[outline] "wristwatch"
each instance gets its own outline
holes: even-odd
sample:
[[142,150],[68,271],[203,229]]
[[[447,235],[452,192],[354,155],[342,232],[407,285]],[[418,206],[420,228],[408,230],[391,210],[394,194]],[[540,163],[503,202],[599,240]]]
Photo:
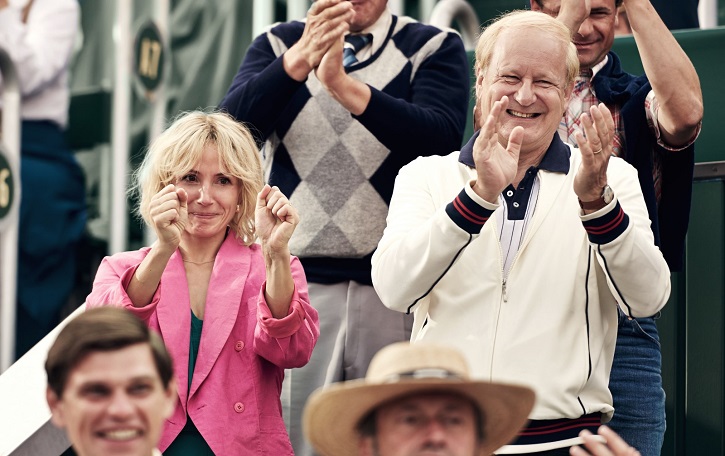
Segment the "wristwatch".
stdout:
[[601,195],[598,199],[591,201],[586,202],[579,200],[579,204],[582,209],[590,211],[596,211],[601,209],[608,205],[614,198],[614,194],[613,191],[609,185],[605,185]]

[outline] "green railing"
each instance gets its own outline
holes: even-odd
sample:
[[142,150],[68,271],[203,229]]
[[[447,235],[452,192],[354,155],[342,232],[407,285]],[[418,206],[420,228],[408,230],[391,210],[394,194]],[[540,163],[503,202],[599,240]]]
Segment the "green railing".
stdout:
[[[722,88],[725,77],[725,26],[717,29],[677,31],[674,35],[693,63],[699,75],[704,99],[704,115],[702,132],[696,143],[696,165],[690,226],[687,239],[685,272],[673,275],[673,294],[658,323],[663,353],[663,379],[667,397],[667,430],[662,454],[667,456],[694,455],[725,455],[725,284],[725,166],[720,162],[725,160],[725,150],[722,144],[722,134],[725,130],[725,93]],[[614,50],[621,57],[625,71],[640,74],[643,70],[633,37],[615,38]]]

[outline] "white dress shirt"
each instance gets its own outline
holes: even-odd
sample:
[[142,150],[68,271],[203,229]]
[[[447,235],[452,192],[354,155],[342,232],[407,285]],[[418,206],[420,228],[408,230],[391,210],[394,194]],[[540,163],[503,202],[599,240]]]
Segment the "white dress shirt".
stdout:
[[[74,48],[79,21],[79,6],[76,0],[34,0],[25,24],[22,19],[22,10],[28,0],[9,0],[9,6],[0,10],[0,45],[10,56],[14,63],[18,74],[21,93],[21,116],[23,120],[50,120],[62,127],[66,127],[68,116],[69,93],[68,84],[68,69]],[[3,80],[0,76],[0,89]]]

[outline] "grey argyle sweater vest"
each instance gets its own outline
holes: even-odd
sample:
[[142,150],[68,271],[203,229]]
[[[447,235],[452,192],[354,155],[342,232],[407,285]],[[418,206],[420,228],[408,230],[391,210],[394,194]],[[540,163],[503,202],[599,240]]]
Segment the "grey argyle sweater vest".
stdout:
[[[301,221],[290,242],[291,253],[302,258],[320,258],[356,259],[370,255],[376,247],[385,227],[390,195],[376,184],[383,179],[391,185],[400,167],[387,157],[392,153],[384,145],[344,108],[328,94],[313,72],[309,76],[304,88],[299,90],[288,107],[299,108],[295,116],[289,120],[289,126],[283,125],[286,119],[280,119],[278,126],[263,146],[267,181],[285,191],[301,215]],[[348,73],[355,78],[390,95],[404,98],[422,61],[437,50],[446,38],[447,33],[442,31],[428,40],[422,40],[419,48],[411,53],[409,49],[404,54],[395,43],[396,34],[415,20],[405,17],[398,17],[393,22],[384,46],[368,59],[350,66]],[[267,37],[276,55],[279,56],[288,49],[282,38],[269,31]],[[404,70],[411,75],[402,84],[399,77]],[[396,96],[395,89],[399,85],[400,89]]]

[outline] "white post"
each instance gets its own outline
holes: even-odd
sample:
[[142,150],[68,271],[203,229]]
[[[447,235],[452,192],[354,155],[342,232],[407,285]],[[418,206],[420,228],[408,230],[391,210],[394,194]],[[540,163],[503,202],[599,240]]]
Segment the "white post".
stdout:
[[388,7],[392,13],[393,14],[399,16],[405,15],[404,12],[404,1],[402,0],[388,0]]
[[701,29],[714,28],[718,26],[718,0],[700,0],[698,6],[698,17]]
[[310,5],[309,0],[287,0],[287,21],[297,20],[301,20],[305,18]]
[[165,87],[168,76],[171,66],[170,58],[169,21],[169,15],[170,9],[169,4],[169,0],[155,0],[154,20],[160,32],[164,47],[165,59],[164,64],[166,67],[163,72],[162,80],[155,92],[153,103],[152,122],[150,127],[149,138],[150,141],[154,139],[160,135],[164,128],[166,120],[166,108],[167,94]]
[[[166,121],[166,104],[167,100],[166,83],[171,66],[170,61],[169,17],[170,9],[169,0],[155,0],[154,11],[154,21],[158,28],[162,39],[163,50],[165,57],[164,63],[165,67],[162,74],[162,81],[156,89],[154,93],[152,104],[152,115],[151,124],[149,130],[149,143],[156,138],[163,132]],[[156,235],[154,231],[144,224],[143,229],[144,245],[149,246],[156,241]]]
[[126,192],[128,179],[130,97],[130,90],[133,40],[131,34],[132,8],[133,2],[126,0],[116,0],[116,22],[114,26],[115,68],[114,77],[111,140],[112,144],[111,171],[111,195],[109,249],[111,254],[126,250],[127,242],[127,220],[128,214],[126,198]]
[[[2,122],[2,142],[14,181],[14,197],[10,211],[0,225],[0,373],[5,371],[14,361],[15,351],[16,295],[19,208],[20,204],[20,107],[21,99],[17,76],[13,63],[6,52],[0,47],[0,69],[3,79],[2,105],[3,109]],[[0,181],[0,185],[7,185],[7,181]],[[10,188],[3,190],[10,192]]]
[[466,0],[441,0],[435,6],[431,13],[429,23],[440,28],[452,27],[454,21],[457,21],[461,32],[461,36],[466,50],[474,49],[479,31],[480,23],[473,7]]
[[435,5],[438,0],[419,0],[420,20],[422,22],[429,23],[430,17]]
[[269,0],[254,0],[253,7],[253,11],[252,30],[253,38],[262,33],[265,28],[273,23],[274,19],[274,2]]

